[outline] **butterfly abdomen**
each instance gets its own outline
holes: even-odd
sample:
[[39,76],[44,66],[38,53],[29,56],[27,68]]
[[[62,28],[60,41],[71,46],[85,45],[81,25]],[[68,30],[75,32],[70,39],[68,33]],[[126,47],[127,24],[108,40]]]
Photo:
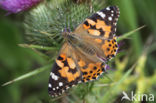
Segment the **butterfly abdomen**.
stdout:
[[74,34],[70,34],[68,35],[67,36],[67,41],[72,47],[85,53],[85,54],[92,55],[96,54],[96,52],[95,47],[94,47],[90,44],[81,39],[80,37]]

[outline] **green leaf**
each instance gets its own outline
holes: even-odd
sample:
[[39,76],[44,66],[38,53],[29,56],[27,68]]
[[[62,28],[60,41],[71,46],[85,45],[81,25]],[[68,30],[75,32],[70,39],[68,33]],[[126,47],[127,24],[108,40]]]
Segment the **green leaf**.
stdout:
[[51,68],[51,66],[53,65],[49,64],[48,65],[41,67],[35,70],[25,74],[14,79],[10,81],[3,84],[2,86],[5,86],[11,84],[15,82],[22,81],[20,80],[26,79],[30,77],[38,74],[50,68]]
[[140,30],[145,27],[147,26],[144,25],[140,27],[129,32],[124,34],[117,39],[117,41],[120,41],[127,38],[132,35],[136,32]]
[[114,96],[114,94],[115,96],[118,91],[118,87],[121,86],[121,85],[128,77],[136,65],[136,64],[132,66],[123,76],[119,81],[115,84],[104,94],[103,98],[99,99],[99,103],[109,103],[110,99],[111,101],[113,96]]

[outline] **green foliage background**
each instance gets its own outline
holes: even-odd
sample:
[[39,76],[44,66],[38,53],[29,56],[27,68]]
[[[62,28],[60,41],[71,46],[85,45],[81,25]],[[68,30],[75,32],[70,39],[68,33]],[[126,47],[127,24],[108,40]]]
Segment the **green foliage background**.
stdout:
[[[127,100],[121,101],[122,95],[122,91],[124,91],[130,95],[131,91],[142,94],[143,93],[156,95],[156,47],[156,5],[155,7],[156,1],[154,0],[95,0],[91,2],[90,0],[77,0],[80,1],[87,1],[77,3],[71,1],[78,1],[76,0],[53,0],[47,0],[47,2],[44,2],[29,11],[18,14],[8,15],[10,16],[4,16],[5,12],[1,10],[0,13],[0,85],[6,85],[0,87],[0,99],[1,103],[131,103]],[[72,30],[87,17],[98,10],[105,8],[110,5],[117,5],[120,9],[120,17],[118,22],[117,35],[120,36],[118,41],[122,44],[120,51],[116,57],[109,63],[112,69],[110,70],[102,77],[97,81],[79,85],[71,89],[65,94],[60,97],[56,98],[52,98],[48,96],[47,88],[49,76],[50,71],[54,60],[57,56],[58,51],[62,44],[62,40],[61,33],[64,28],[68,27]],[[144,25],[146,25],[143,29],[137,29]],[[136,101],[131,101],[133,103],[140,103],[142,102]],[[149,102],[144,100],[144,103],[149,103]],[[15,81],[8,82],[8,81],[13,80]],[[8,85],[4,84],[6,81]]]

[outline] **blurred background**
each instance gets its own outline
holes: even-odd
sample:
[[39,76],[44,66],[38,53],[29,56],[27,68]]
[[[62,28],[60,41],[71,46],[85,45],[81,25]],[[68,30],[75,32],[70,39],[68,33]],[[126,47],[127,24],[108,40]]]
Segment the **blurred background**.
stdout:
[[[156,0],[94,0],[94,2],[90,0],[50,0],[46,0],[35,7],[27,11],[5,16],[7,12],[1,9],[0,10],[0,85],[12,80],[17,79],[9,84],[4,86],[0,86],[0,99],[1,103],[152,103],[156,103],[156,100],[148,99],[153,95],[156,96],[156,26]],[[120,49],[117,55],[109,64],[111,69],[102,77],[97,81],[79,85],[71,89],[63,96],[56,98],[49,97],[47,87],[48,89],[48,84],[49,74],[54,60],[57,55],[58,51],[62,44],[61,32],[66,26],[71,28],[72,30],[87,17],[96,11],[111,5],[117,5],[120,9],[120,15],[117,27],[117,36],[121,37],[120,44]],[[121,100],[123,96],[123,90],[130,98],[132,92],[135,94],[146,94],[148,98],[144,97],[139,101]],[[144,28],[140,29],[137,28],[144,26]]]

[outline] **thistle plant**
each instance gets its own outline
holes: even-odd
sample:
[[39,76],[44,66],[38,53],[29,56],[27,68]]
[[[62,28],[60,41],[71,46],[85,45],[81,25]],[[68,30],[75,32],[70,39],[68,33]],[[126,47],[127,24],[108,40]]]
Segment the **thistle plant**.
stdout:
[[41,2],[43,0],[1,0],[0,3],[0,7],[5,10],[8,11],[9,15],[11,13],[18,13],[22,11],[25,11],[31,8]]

